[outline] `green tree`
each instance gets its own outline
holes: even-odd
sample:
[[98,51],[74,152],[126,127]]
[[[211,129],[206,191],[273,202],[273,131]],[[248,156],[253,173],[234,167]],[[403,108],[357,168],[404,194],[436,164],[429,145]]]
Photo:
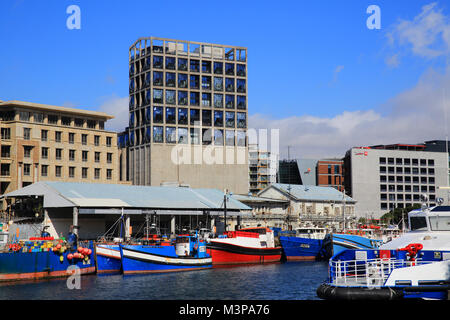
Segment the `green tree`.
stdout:
[[405,220],[406,227],[408,223],[407,219],[407,215],[409,211],[416,209],[418,209],[422,206],[419,204],[413,204],[415,205],[404,208],[395,208],[392,210],[388,212],[381,217],[381,221],[388,224],[393,224],[398,225],[401,221],[404,216]]

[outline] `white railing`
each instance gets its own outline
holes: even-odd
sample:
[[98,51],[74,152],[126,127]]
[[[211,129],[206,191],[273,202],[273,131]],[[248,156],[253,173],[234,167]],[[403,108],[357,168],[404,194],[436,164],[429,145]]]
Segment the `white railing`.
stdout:
[[334,285],[345,286],[360,286],[375,287],[383,285],[393,270],[395,269],[428,263],[427,261],[412,261],[393,259],[369,259],[365,260],[331,261],[329,263],[330,277],[331,281]]

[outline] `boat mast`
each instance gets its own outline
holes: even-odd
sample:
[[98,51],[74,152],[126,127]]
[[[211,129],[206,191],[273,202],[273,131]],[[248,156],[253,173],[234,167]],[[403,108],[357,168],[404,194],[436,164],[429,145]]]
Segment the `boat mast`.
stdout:
[[345,223],[345,210],[346,208],[345,189],[344,187],[343,194],[343,232],[345,233],[346,228]]

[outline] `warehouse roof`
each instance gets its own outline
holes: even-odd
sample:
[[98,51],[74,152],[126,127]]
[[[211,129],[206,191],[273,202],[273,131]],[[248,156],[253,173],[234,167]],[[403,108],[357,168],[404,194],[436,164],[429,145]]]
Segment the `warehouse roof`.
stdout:
[[[332,187],[322,187],[318,186],[306,185],[284,184],[276,183],[265,188],[264,190],[260,191],[258,195],[263,195],[265,191],[270,188],[274,188],[286,195],[298,200],[321,201],[325,201],[344,202],[344,193],[343,193]],[[345,202],[356,203],[356,200],[350,197],[345,195]]]
[[[215,189],[194,189],[186,187],[175,187],[141,186],[114,184],[80,183],[58,182],[43,182],[41,181],[4,195],[2,197],[13,197],[44,196],[43,208],[50,208],[68,207],[91,208],[117,208],[140,209],[170,210],[223,211],[223,193]],[[247,210],[251,210],[251,208],[232,198],[227,203],[227,210],[234,211]]]

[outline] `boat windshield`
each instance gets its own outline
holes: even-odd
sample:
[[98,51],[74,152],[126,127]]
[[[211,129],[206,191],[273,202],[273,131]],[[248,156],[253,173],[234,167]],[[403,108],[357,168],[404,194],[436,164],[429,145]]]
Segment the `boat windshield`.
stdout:
[[189,237],[177,237],[176,239],[176,243],[189,243]]
[[423,217],[419,216],[417,217],[410,217],[410,227],[411,231],[418,230],[427,230],[427,228],[426,217]]
[[442,217],[436,216],[431,216],[430,219],[430,224],[431,230],[436,231],[450,231],[450,217],[448,216],[440,216]]

